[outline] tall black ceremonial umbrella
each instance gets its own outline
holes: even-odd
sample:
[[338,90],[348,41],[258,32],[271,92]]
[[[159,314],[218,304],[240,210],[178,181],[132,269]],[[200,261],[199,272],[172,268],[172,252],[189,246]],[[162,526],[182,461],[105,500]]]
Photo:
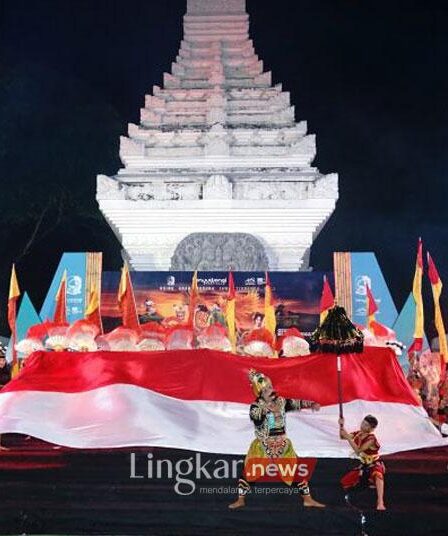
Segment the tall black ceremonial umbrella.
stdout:
[[330,309],[324,321],[314,332],[311,337],[310,342],[311,350],[315,352],[335,354],[337,371],[338,385],[339,411],[339,417],[343,418],[342,368],[342,354],[359,353],[363,352],[364,338],[363,333],[350,321],[343,307],[336,305]]

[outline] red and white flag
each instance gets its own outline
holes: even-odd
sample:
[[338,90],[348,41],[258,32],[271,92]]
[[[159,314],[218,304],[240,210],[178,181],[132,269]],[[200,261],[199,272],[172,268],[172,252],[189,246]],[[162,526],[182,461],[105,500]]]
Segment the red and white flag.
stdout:
[[[248,377],[248,372],[252,367],[270,376],[278,393],[284,397],[314,400],[323,405],[319,412],[304,411],[287,413],[287,432],[300,456],[323,457],[347,457],[352,452],[347,442],[339,439],[337,374],[333,356],[322,354],[296,358],[272,360],[246,357],[208,350],[186,350],[166,352],[99,352],[89,353],[37,352],[28,358],[26,366],[18,377],[5,386],[0,393],[0,433],[20,433],[37,437],[53,443],[80,448],[104,448],[134,446],[157,446],[225,454],[244,454],[255,434],[248,415],[253,396]],[[371,347],[361,354],[343,356],[343,377],[344,411],[347,430],[356,430],[365,414],[374,414],[380,422],[376,432],[383,454],[426,447],[448,445],[448,440],[442,437],[416,399],[391,349]]]

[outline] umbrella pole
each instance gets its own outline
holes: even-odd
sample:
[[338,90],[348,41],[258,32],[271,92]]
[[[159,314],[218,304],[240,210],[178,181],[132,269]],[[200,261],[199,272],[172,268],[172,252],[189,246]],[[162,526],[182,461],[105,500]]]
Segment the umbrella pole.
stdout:
[[342,360],[340,355],[337,355],[337,372],[338,392],[339,414],[339,418],[342,419],[343,417],[343,402],[342,381]]

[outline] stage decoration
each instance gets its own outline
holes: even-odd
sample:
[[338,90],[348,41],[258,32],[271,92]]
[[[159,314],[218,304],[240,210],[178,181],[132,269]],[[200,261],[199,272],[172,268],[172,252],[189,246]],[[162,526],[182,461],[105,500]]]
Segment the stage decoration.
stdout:
[[300,332],[297,328],[289,328],[284,334],[278,341],[278,349],[282,357],[286,357],[305,356],[310,354],[310,345],[304,338]]
[[320,324],[322,324],[325,319],[327,315],[329,310],[334,307],[335,303],[334,296],[327,278],[324,274],[323,281],[323,286],[321,298],[320,303]]
[[227,331],[224,327],[219,324],[214,324],[209,326],[200,332],[200,333],[197,337],[198,344],[200,348],[230,352],[232,351],[232,346],[231,342],[227,336]]
[[151,321],[141,325],[140,332],[140,339],[138,343],[137,348],[141,351],[160,351],[166,349],[166,342],[167,332],[166,328],[157,322]]
[[174,327],[169,333],[167,339],[167,350],[187,350],[193,348],[194,338],[194,334],[193,330],[187,327]]
[[48,336],[44,342],[44,347],[50,350],[59,352],[64,351],[68,349],[70,344],[70,340],[67,334],[68,327],[63,325],[54,325],[47,328]]
[[446,333],[440,305],[440,298],[443,285],[434,262],[429,252],[427,253],[428,265],[428,275],[431,283],[434,305],[434,323],[437,330],[439,341],[439,350],[441,355],[445,362],[448,362],[448,346]]
[[137,345],[139,337],[138,333],[135,330],[121,326],[107,334],[101,337],[97,337],[97,345],[99,340],[99,345],[104,341],[106,342],[109,350],[114,352],[133,351],[137,351]]
[[28,330],[26,334],[26,338],[37,338],[43,343],[49,335],[49,330],[56,328],[65,328],[65,330],[70,326],[66,323],[61,324],[48,320],[44,321],[44,322],[31,326]]
[[423,255],[422,251],[423,247],[421,238],[419,238],[418,245],[415,271],[412,290],[413,298],[416,306],[415,313],[414,336],[413,342],[409,348],[408,353],[417,353],[421,352],[423,348],[424,328],[424,312],[422,292],[423,261]]
[[149,351],[162,351],[166,349],[165,345],[163,341],[159,339],[145,338],[144,338],[139,341],[137,345],[137,349],[140,351],[148,352]]
[[[337,373],[332,355],[316,354],[299,358],[269,360],[199,349],[167,352],[117,352],[69,353],[37,352],[30,356],[21,373],[0,391],[0,433],[20,433],[74,448],[110,448],[130,446],[158,446],[224,454],[244,454],[253,436],[253,428],[247,416],[248,405],[253,401],[253,394],[248,384],[248,371],[255,369],[271,379],[277,391],[284,397],[315,400],[323,406],[317,414],[305,411],[290,416],[287,433],[303,457],[349,457],[351,449],[347,443],[340,441],[335,427],[338,414]],[[377,433],[384,454],[427,447],[447,446],[448,442],[432,424],[410,388],[392,351],[386,348],[365,348],[364,354],[348,354],[344,356],[344,402],[346,428],[355,429],[367,413],[375,414],[379,422]]]
[[69,349],[73,351],[80,351],[89,352],[97,350],[97,344],[95,340],[100,331],[98,325],[86,320],[78,320],[67,329],[67,336],[69,340]]
[[24,338],[15,345],[15,350],[25,358],[34,352],[44,350],[44,346],[41,340],[37,338]]
[[17,309],[17,302],[20,296],[20,291],[16,274],[15,265],[13,264],[11,273],[8,300],[8,323],[11,331],[12,347],[12,367],[11,374],[13,378],[18,372],[18,363],[16,350],[15,348],[17,340],[17,327],[16,323]]
[[255,329],[248,333],[245,337],[243,345],[243,352],[247,355],[257,357],[275,357],[274,343],[274,339],[270,331],[265,328],[258,328],[260,329]]
[[108,340],[107,340],[105,335],[99,335],[95,340],[95,342],[97,346],[97,350],[100,351],[111,351],[111,349]]
[[167,332],[167,328],[158,322],[151,321],[143,324],[142,323],[139,331],[141,338],[156,339],[162,341],[166,341]]

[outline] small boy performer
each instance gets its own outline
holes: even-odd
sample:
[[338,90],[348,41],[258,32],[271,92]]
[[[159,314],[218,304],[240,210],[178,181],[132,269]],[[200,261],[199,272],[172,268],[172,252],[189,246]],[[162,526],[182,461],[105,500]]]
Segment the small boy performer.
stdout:
[[377,494],[377,510],[385,510],[384,499],[384,481],[385,467],[383,463],[380,459],[379,452],[380,446],[376,437],[373,432],[379,423],[373,415],[367,415],[361,423],[360,430],[349,434],[344,428],[344,418],[339,419],[340,431],[340,438],[347,440],[360,460],[360,465],[343,476],[341,480],[341,484],[344,490],[348,490],[365,486],[369,484],[375,486]]

